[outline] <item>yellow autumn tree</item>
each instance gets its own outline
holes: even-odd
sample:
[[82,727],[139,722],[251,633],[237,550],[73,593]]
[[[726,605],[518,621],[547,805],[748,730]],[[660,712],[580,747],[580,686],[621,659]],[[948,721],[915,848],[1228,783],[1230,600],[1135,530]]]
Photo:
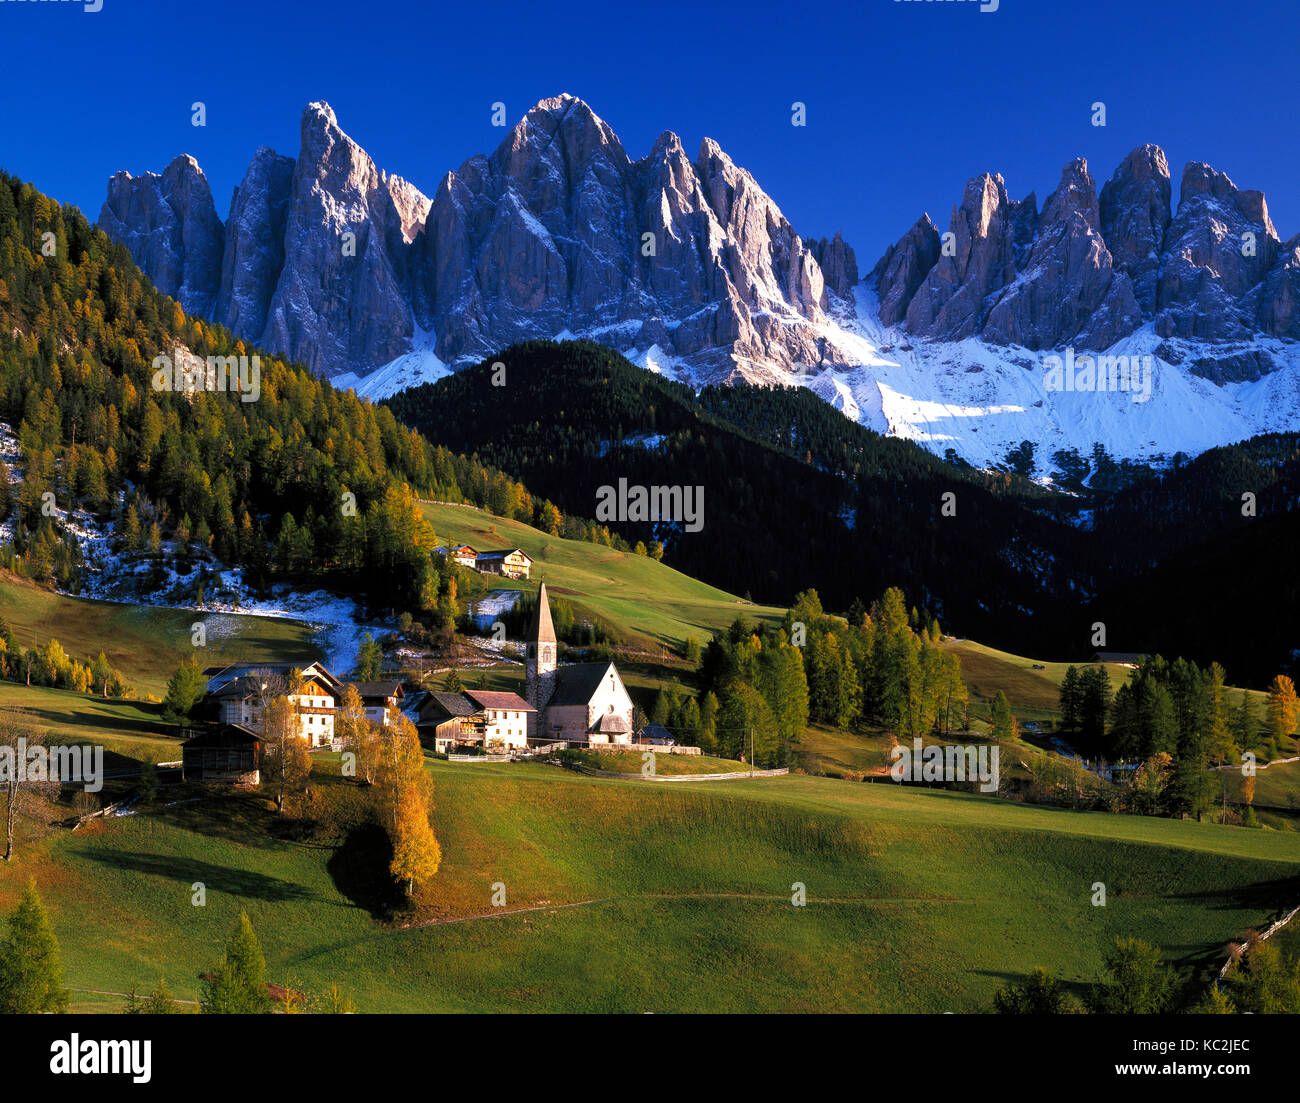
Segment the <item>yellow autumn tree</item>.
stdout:
[[1268,703],[1269,728],[1276,746],[1280,747],[1282,739],[1295,733],[1300,714],[1300,701],[1297,697],[1295,686],[1289,677],[1278,674],[1269,686]]
[[432,783],[424,767],[424,755],[415,726],[404,716],[384,730],[381,756],[376,778],[376,793],[380,811],[389,833],[394,855],[389,869],[396,879],[405,883],[409,895],[414,895],[417,886],[433,877],[440,865],[441,850],[429,821],[432,808]]

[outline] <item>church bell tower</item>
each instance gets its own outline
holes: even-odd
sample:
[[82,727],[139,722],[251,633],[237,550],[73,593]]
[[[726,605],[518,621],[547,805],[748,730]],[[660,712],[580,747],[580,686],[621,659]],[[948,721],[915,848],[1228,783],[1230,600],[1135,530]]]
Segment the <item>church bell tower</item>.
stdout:
[[545,719],[546,706],[554,692],[557,661],[557,642],[551,616],[545,583],[540,584],[537,604],[526,636],[525,647],[525,699],[537,712],[529,716],[529,738],[535,738],[547,735]]

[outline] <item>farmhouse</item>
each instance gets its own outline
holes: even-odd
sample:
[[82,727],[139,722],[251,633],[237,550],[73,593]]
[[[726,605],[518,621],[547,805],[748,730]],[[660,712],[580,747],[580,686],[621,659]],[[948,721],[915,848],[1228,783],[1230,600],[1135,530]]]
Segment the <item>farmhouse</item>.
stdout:
[[468,690],[462,693],[431,693],[423,704],[416,725],[422,741],[440,753],[476,746],[489,750],[526,747],[533,708],[515,693]]
[[479,553],[472,547],[468,545],[461,545],[452,547],[438,547],[435,551],[445,556],[450,554],[455,562],[461,565],[472,569],[476,567],[476,561]]
[[352,683],[363,703],[366,718],[387,727],[396,721],[402,710],[403,692],[401,683],[396,680],[373,682],[358,682]]
[[261,780],[258,764],[261,742],[257,734],[241,726],[232,724],[216,724],[202,729],[182,744],[182,774],[185,781],[201,783],[231,783],[243,786],[257,786]]
[[519,548],[512,548],[478,553],[475,563],[476,569],[484,573],[491,573],[517,579],[528,579],[532,564],[531,558]]
[[538,600],[526,640],[525,669],[525,699],[534,712],[529,714],[529,739],[540,744],[560,740],[576,743],[609,744],[631,744],[634,730],[634,705],[613,662],[573,664],[559,668],[557,658],[558,647],[545,584],[541,583]]
[[[264,668],[257,668],[248,673],[242,673],[222,685],[211,696],[216,700],[218,717],[221,723],[240,726],[247,729],[260,730],[264,707],[275,697],[289,689],[288,675],[278,684],[280,676]],[[314,671],[304,674],[298,692],[286,694],[298,713],[300,734],[313,747],[325,746],[332,742],[336,701],[332,686],[337,680]]]

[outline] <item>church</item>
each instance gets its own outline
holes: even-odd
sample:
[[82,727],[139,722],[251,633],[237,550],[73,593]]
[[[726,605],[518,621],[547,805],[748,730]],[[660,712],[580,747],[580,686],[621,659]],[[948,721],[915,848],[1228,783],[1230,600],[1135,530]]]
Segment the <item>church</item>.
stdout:
[[534,711],[528,714],[529,743],[549,743],[555,741],[597,744],[631,744],[634,732],[634,705],[613,662],[571,664],[559,668],[557,660],[558,648],[545,583],[542,583],[525,643],[525,699]]

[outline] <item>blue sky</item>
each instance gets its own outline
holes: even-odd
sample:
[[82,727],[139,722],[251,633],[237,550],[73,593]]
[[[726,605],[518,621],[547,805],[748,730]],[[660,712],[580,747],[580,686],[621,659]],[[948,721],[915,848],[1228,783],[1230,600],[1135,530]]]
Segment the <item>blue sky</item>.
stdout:
[[[490,125],[491,103],[504,101],[512,125],[536,100],[565,91],[582,97],[613,126],[634,159],[665,129],[675,130],[692,153],[707,134],[757,177],[804,237],[843,231],[864,269],[926,209],[943,228],[967,178],[983,170],[1002,172],[1014,197],[1036,190],[1041,206],[1068,158],[1084,155],[1100,185],[1131,147],[1150,140],[1166,148],[1176,183],[1186,160],[1206,160],[1244,186],[1263,189],[1283,239],[1300,231],[1300,71],[1300,4],[1293,0],[1000,0],[998,11],[981,12],[976,1],[863,0],[850,4],[579,1],[546,7],[497,0],[470,4],[341,2],[102,0],[102,11],[86,12],[74,1],[0,0],[0,165],[96,218],[112,172],[159,170],[177,153],[193,153],[209,176],[220,216],[257,145],[297,156],[300,109],[314,98],[331,102],[343,127],[384,167],[432,193],[444,172],[497,145],[505,132]],[[208,126],[190,125],[190,104],[206,102]],[[807,127],[790,125],[792,102],[807,104]],[[1107,127],[1091,125],[1093,102],[1106,103]]]

